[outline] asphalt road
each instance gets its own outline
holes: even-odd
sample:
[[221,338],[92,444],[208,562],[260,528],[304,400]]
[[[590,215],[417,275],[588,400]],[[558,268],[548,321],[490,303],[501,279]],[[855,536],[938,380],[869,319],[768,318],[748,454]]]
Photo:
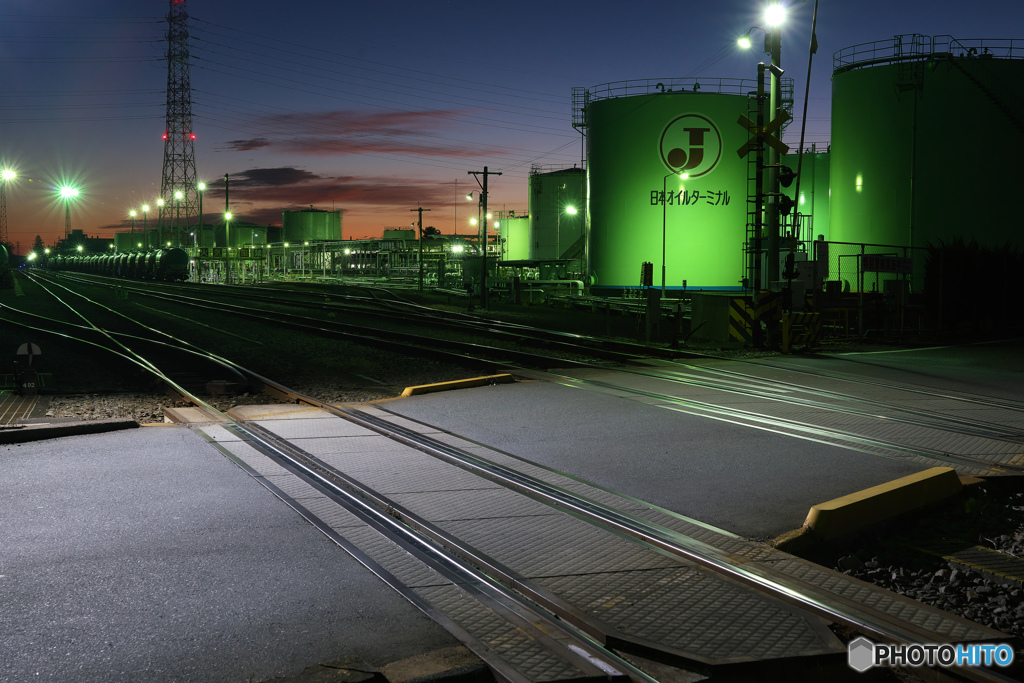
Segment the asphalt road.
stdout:
[[296,674],[310,664],[353,655],[376,666],[454,644],[458,642],[199,437],[185,428],[155,427],[107,434],[64,438],[1,448],[0,460],[0,681],[244,681]]

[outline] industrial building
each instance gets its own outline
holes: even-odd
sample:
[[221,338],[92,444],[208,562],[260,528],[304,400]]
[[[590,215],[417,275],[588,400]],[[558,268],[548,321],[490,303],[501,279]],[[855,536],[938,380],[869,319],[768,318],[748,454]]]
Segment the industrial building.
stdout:
[[[461,290],[481,281],[481,252],[486,249],[489,287],[518,297],[519,288],[544,283],[552,291],[628,298],[656,288],[662,298],[694,301],[695,318],[738,307],[747,329],[713,332],[709,319],[705,333],[749,342],[761,292],[786,292],[780,307],[790,311],[838,309],[846,331],[888,325],[895,314],[901,328],[923,324],[926,282],[937,292],[967,260],[933,255],[954,244],[976,244],[1003,254],[985,275],[1008,287],[1024,237],[1013,201],[1020,181],[1011,164],[1024,153],[1024,96],[1015,85],[1024,75],[1024,42],[910,34],[841,49],[833,55],[831,145],[790,151],[774,164],[750,121],[766,125],[773,112],[765,110],[767,68],[760,79],[693,78],[623,81],[573,90],[573,125],[584,138],[584,158],[571,168],[532,167],[528,180],[528,209],[495,211],[485,220],[487,236],[430,234],[421,241],[413,229],[388,229],[380,239],[344,240],[341,212],[311,208],[283,213],[281,228],[229,222],[185,233],[162,225],[115,236],[117,250],[164,245],[168,229],[182,247],[195,249],[197,279],[222,282],[232,263],[243,281],[269,277],[364,277]],[[792,111],[793,79],[780,78],[778,109]],[[773,192],[765,174],[800,175]],[[776,207],[781,215],[775,243],[766,218]],[[699,300],[712,293],[727,298],[725,303]],[[928,274],[929,258],[945,260]]]

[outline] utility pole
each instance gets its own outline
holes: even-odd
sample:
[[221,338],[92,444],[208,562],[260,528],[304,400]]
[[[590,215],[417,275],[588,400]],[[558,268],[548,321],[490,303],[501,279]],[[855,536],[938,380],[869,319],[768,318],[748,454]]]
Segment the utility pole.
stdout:
[[410,211],[418,211],[419,251],[419,255],[418,259],[419,267],[418,291],[422,292],[423,290],[424,275],[423,252],[423,240],[422,213],[425,211],[431,211],[431,209],[423,209],[421,206],[416,209],[410,209]]
[[[499,172],[489,172],[486,165],[482,171],[471,171],[466,174],[473,175],[481,189],[482,218],[478,237],[481,243],[481,293],[480,304],[483,309],[487,308],[487,219],[488,175],[503,175]],[[479,179],[482,174],[483,180]]]

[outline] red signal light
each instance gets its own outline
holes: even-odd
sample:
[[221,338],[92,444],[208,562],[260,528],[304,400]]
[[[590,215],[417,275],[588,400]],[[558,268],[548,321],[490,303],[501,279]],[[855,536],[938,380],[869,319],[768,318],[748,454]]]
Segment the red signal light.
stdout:
[[196,138],[195,134],[190,134],[190,139],[195,140]]
[[162,136],[162,139],[166,140],[168,139],[168,135],[166,131],[165,132]]

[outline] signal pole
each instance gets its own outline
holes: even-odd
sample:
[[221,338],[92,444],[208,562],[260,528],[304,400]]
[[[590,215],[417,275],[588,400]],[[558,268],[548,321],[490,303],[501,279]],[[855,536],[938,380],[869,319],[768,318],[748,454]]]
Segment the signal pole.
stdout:
[[[503,175],[499,172],[489,172],[486,165],[482,171],[471,171],[466,174],[473,175],[481,189],[482,219],[478,237],[481,243],[481,293],[480,304],[483,309],[487,309],[487,219],[488,175]],[[482,174],[483,180],[479,179]]]
[[422,213],[425,211],[431,211],[431,209],[423,209],[421,206],[416,209],[410,209],[410,211],[418,211],[419,253],[418,261],[419,266],[418,291],[422,292],[423,290],[424,275],[423,254],[423,240]]

